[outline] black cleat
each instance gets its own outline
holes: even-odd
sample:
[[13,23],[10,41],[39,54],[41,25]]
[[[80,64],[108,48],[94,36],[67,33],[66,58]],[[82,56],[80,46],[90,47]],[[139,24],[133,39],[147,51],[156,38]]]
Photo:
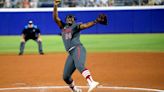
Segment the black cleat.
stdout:
[[42,52],[40,52],[40,55],[44,55],[44,53]]
[[18,56],[22,55],[24,54],[20,52],[18,55],[20,55]]

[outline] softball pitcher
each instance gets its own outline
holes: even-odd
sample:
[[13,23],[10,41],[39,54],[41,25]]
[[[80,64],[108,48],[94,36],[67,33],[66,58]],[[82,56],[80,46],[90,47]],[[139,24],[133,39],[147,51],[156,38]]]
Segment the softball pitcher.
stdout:
[[54,7],[53,16],[55,21],[62,31],[62,37],[64,44],[66,50],[69,54],[66,61],[64,69],[63,78],[64,80],[69,86],[73,92],[82,92],[82,90],[81,89],[76,87],[72,78],[71,77],[73,73],[77,68],[78,70],[86,79],[89,85],[89,87],[88,92],[90,92],[99,85],[99,83],[93,80],[92,76],[91,75],[89,70],[85,67],[86,55],[86,50],[80,41],[80,31],[87,28],[91,27],[96,24],[101,22],[105,20],[99,17],[96,20],[89,22],[85,24],[77,24],[75,21],[75,16],[73,15],[67,15],[66,18],[66,23],[62,22],[58,16],[58,12],[57,9],[58,5],[60,2],[60,0],[54,0]]

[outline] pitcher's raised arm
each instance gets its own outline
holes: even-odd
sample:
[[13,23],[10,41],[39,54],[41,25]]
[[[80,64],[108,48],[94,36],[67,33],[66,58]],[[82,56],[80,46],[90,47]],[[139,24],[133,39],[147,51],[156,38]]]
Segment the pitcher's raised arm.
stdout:
[[60,2],[60,0],[54,0],[54,5],[53,12],[53,16],[54,20],[61,29],[63,26],[61,21],[59,17],[58,16],[58,6]]

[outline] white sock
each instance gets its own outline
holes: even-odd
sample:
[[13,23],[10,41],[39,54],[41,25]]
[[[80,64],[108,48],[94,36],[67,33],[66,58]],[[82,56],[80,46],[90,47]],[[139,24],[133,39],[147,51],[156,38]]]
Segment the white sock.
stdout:
[[75,85],[74,81],[70,84],[68,84],[71,89],[74,89]]
[[95,80],[93,80],[89,70],[87,69],[85,69],[82,73],[82,74],[86,79],[89,85],[91,85],[91,83]]

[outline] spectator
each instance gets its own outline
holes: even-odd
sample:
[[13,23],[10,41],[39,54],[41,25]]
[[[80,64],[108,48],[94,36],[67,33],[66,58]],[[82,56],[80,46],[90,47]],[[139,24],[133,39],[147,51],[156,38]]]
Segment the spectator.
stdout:
[[5,3],[5,8],[11,8],[11,5],[10,0],[6,0]]
[[17,3],[21,1],[19,0],[12,0],[10,1],[11,7],[12,8],[21,8],[21,6],[18,7],[17,5],[19,4]]
[[94,7],[96,4],[97,3],[93,0],[89,0],[87,3],[87,7]]
[[109,0],[108,5],[109,6],[113,6],[114,4],[114,0]]
[[161,5],[162,1],[160,0],[149,0],[148,5]]
[[76,7],[77,5],[77,0],[70,0],[70,4],[69,7]]
[[137,0],[133,0],[132,5],[132,6],[136,6],[139,5],[139,1]]
[[[145,5],[164,5],[164,0],[62,0],[62,4],[61,2],[60,7],[103,7],[114,6],[112,5],[117,6],[128,6]],[[0,8],[4,8],[2,7],[9,8],[30,8],[47,7],[53,7],[53,0],[0,0]]]
[[38,6],[38,0],[31,0],[30,4],[32,8],[37,8]]
[[107,7],[108,6],[108,2],[110,1],[107,0],[101,0],[102,5],[101,6],[103,7]]
[[22,5],[20,1],[18,1],[15,6],[15,8],[22,8]]
[[149,1],[147,0],[143,0],[141,4],[142,6],[143,4],[143,6],[148,4]]
[[23,0],[22,3],[22,8],[30,8],[30,4],[29,0]]
[[68,7],[76,7],[76,1],[74,0],[65,0],[65,3],[64,4]]
[[78,2],[78,7],[86,7],[87,1],[88,0],[78,0],[77,4]]
[[0,0],[0,8],[3,8],[5,4],[5,0]]
[[160,0],[155,0],[154,4],[157,5],[161,5],[162,1]]
[[161,5],[164,5],[164,0],[162,0]]

